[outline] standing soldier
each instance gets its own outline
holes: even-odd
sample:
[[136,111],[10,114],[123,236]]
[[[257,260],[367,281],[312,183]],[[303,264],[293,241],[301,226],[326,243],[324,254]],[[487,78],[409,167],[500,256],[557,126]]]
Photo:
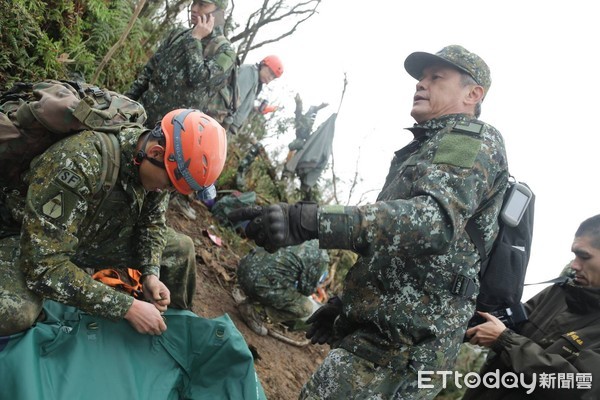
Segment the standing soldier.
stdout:
[[494,127],[479,120],[481,104],[491,85],[490,70],[480,57],[460,46],[450,45],[435,54],[420,52],[409,54],[404,64],[406,71],[417,80],[411,113],[416,123],[410,130],[414,136],[413,141],[395,153],[386,181],[375,203],[362,206],[319,206],[313,203],[281,204],[237,210],[230,215],[231,220],[253,220],[246,226],[246,235],[270,251],[310,239],[318,239],[321,247],[353,250],[361,256],[346,275],[342,296],[333,298],[306,321],[313,324],[307,335],[315,342],[332,344],[333,348],[302,390],[301,399],[433,399],[442,386],[433,383],[433,388],[418,387],[418,370],[445,371],[452,369],[469,320],[475,309],[480,261],[479,253],[464,227],[472,218],[485,234],[486,248],[490,249],[498,231],[498,217],[509,178],[503,138]]
[[178,28],[171,31],[155,53],[146,64],[138,77],[125,94],[129,97],[142,103],[148,115],[148,126],[153,127],[168,111],[178,108],[192,108],[204,111],[210,99],[226,86],[236,61],[236,53],[228,39],[223,34],[223,27],[215,21],[215,14],[225,10],[228,4],[228,0],[194,0],[191,9],[191,28]]

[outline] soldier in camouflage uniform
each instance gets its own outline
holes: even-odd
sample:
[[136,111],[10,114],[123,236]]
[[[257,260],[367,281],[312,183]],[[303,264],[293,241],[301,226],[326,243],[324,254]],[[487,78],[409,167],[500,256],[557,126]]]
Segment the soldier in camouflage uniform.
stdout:
[[302,399],[432,399],[441,388],[434,380],[432,389],[418,387],[418,370],[440,371],[452,369],[468,322],[473,314],[478,290],[479,253],[465,230],[466,222],[473,217],[485,233],[486,246],[489,250],[498,232],[497,219],[509,178],[503,138],[494,127],[477,119],[483,99],[491,84],[489,68],[481,58],[460,46],[451,45],[434,54],[419,52],[408,55],[404,65],[410,75],[418,80],[411,113],[417,123],[410,129],[415,139],[395,154],[384,186],[375,204],[361,206],[318,206],[313,203],[281,204],[234,211],[230,219],[253,219],[246,228],[246,234],[269,251],[317,237],[322,248],[351,249],[361,256],[346,275],[342,296],[333,298],[306,321],[313,324],[307,333],[313,342],[332,344],[332,350],[302,390]]
[[192,108],[205,111],[209,100],[225,87],[236,62],[236,53],[228,39],[223,34],[223,27],[215,24],[214,12],[227,9],[227,0],[194,0],[191,10],[191,28],[178,28],[170,32],[157,51],[150,59],[125,95],[140,102],[145,107],[148,117],[148,126],[153,127],[168,111],[178,108]]
[[[125,318],[139,333],[160,334],[167,328],[160,314],[169,306],[190,310],[195,289],[195,251],[192,239],[165,226],[165,214],[171,189],[187,195],[202,185],[209,185],[216,180],[224,165],[226,148],[226,132],[216,121],[196,110],[176,110],[167,114],[160,125],[151,131],[138,126],[125,126],[118,136],[118,150],[107,151],[96,133],[88,130],[68,137],[56,143],[34,160],[25,178],[28,188],[25,199],[16,192],[4,200],[4,207],[10,214],[12,221],[2,220],[2,225],[20,226],[20,232],[0,238],[0,337],[29,328],[39,316],[44,298],[75,306],[88,313],[115,320]],[[138,300],[92,279],[85,269],[99,270],[109,267],[138,269],[142,274],[141,280],[146,301]],[[117,169],[116,182],[109,194],[96,190],[105,186],[106,162],[108,157],[121,164]]]
[[[318,240],[311,240],[299,245],[280,249],[271,255],[262,248],[255,248],[241,260],[238,266],[238,283],[248,298],[248,302],[239,305],[240,313],[250,328],[258,334],[266,334],[266,330],[257,328],[263,325],[259,318],[261,309],[273,323],[304,319],[312,314],[314,303],[307,297],[316,291],[318,285],[327,276],[329,259],[326,251],[319,249]],[[254,308],[253,303],[260,305]]]

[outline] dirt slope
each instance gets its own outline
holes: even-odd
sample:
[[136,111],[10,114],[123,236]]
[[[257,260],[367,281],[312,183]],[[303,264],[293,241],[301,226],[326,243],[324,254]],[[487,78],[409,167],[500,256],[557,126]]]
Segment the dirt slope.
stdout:
[[[199,315],[206,318],[212,318],[227,313],[245,338],[255,357],[255,367],[268,399],[284,400],[297,399],[300,389],[328,352],[329,346],[317,346],[309,344],[303,347],[291,345],[269,336],[262,337],[252,332],[240,318],[231,292],[235,284],[236,268],[240,255],[234,253],[224,239],[219,247],[207,234],[217,232],[218,223],[200,202],[193,205],[198,214],[197,221],[190,221],[174,210],[168,211],[168,224],[177,230],[192,237],[196,245],[198,276],[194,310]],[[303,334],[291,332],[287,335],[299,342],[304,340]]]

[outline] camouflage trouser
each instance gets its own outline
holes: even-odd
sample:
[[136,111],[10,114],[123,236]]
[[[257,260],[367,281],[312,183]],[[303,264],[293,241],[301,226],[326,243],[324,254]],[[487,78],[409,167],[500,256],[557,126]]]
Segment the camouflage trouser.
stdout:
[[[274,322],[279,322],[290,321],[309,317],[313,311],[313,303],[305,296],[297,292],[294,292],[293,299],[287,298],[278,299],[278,306],[270,305],[267,303],[261,302],[264,306],[265,311],[268,317]],[[285,302],[288,304],[280,304]]]
[[432,389],[418,389],[418,381],[417,372],[408,365],[406,369],[398,370],[380,366],[356,356],[344,349],[338,348],[330,351],[325,359],[301,390],[299,399],[314,400],[337,400],[364,399],[417,400],[433,399],[439,391],[440,386],[434,384]]
[[[0,240],[0,335],[7,332],[17,332],[28,328],[33,324],[41,311],[42,299],[26,287],[25,278],[22,272],[17,266],[16,261],[20,255],[19,248],[19,236],[12,236]],[[196,271],[195,252],[193,242],[188,236],[176,232],[168,227],[166,235],[167,242],[163,252],[161,262],[160,279],[170,289],[171,301],[170,307],[182,309],[191,309],[196,283]],[[112,251],[98,251],[94,257],[87,256],[82,260],[77,259],[77,265],[83,268],[91,268],[95,270],[106,268],[124,268],[134,266],[133,261],[132,246],[121,246],[115,243]]]
[[313,303],[304,295],[298,292],[293,286],[287,287],[281,283],[279,284],[260,275],[251,275],[247,277],[241,273],[238,277],[238,281],[249,301],[255,303],[260,303],[263,307],[268,317],[274,322],[290,321],[307,317],[313,312]]

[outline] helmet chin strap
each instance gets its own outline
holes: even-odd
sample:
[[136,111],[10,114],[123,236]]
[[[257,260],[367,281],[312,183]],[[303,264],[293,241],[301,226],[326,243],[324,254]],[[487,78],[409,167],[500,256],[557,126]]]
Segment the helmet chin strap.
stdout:
[[145,158],[147,160],[152,164],[162,169],[166,169],[164,162],[158,161],[156,159],[149,157],[145,150],[149,141],[151,137],[155,138],[159,138],[163,137],[162,130],[160,123],[155,126],[156,127],[149,132],[145,138],[140,150],[136,154],[133,161],[135,165],[139,166]]

